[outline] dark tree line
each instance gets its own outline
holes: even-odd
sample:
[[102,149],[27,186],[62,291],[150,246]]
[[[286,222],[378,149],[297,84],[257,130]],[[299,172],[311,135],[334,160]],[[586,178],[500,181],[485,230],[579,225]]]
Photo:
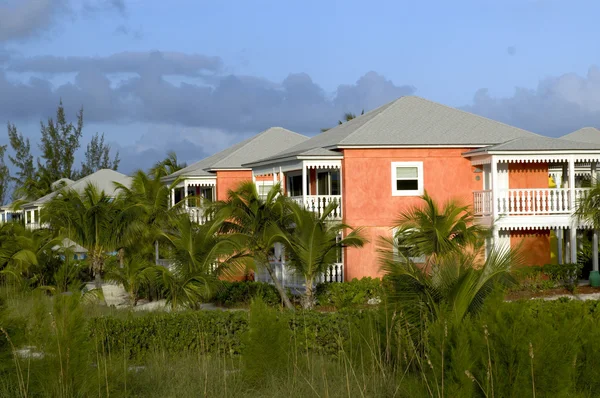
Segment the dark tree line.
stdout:
[[30,200],[38,198],[52,192],[52,183],[62,178],[67,178],[73,180],[79,179],[104,168],[117,169],[120,161],[118,152],[111,158],[111,147],[105,142],[104,134],[95,133],[87,145],[84,159],[79,169],[74,167],[76,151],[80,148],[83,131],[83,107],[78,111],[75,123],[68,121],[61,101],[57,109],[55,119],[49,118],[46,122],[40,121],[41,140],[38,146],[41,153],[36,159],[32,154],[30,140],[17,129],[16,125],[9,122],[7,126],[10,150],[8,158],[14,169],[12,176],[4,160],[4,155],[7,151],[8,145],[0,146],[0,202],[4,203],[9,185],[12,184],[13,189],[12,200],[25,199]]

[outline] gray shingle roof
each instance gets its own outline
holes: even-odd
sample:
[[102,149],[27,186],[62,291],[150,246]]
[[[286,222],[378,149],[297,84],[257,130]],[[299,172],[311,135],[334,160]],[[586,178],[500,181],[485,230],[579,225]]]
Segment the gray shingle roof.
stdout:
[[366,146],[476,146],[491,145],[522,137],[537,137],[537,134],[415,96],[405,96],[364,114],[315,136],[310,139],[276,155],[261,161],[267,161],[302,155],[307,151],[316,148],[334,149],[339,147]]
[[[110,169],[101,169],[94,173],[78,180],[67,185],[62,189],[71,189],[81,193],[89,183],[95,185],[100,191],[104,191],[108,196],[115,196],[117,192],[114,182],[116,182],[126,186],[130,186],[132,180],[131,177]],[[29,207],[40,206],[48,202],[60,192],[60,189],[22,206],[25,208]]]
[[531,137],[519,138],[495,145],[493,145],[467,152],[465,155],[470,155],[492,152],[536,151],[559,151],[582,150],[596,150],[600,151],[600,144],[592,144],[584,142],[572,141],[561,138],[553,138],[541,136]]
[[162,179],[166,181],[173,180],[177,177],[182,176],[215,176],[210,170],[242,168],[244,164],[249,163],[262,158],[268,157],[287,149],[304,141],[308,140],[308,137],[280,127],[272,127],[250,138],[213,155],[199,161]]
[[585,127],[578,130],[568,134],[561,137],[563,139],[575,141],[591,143],[596,144],[600,144],[600,130],[592,127]]

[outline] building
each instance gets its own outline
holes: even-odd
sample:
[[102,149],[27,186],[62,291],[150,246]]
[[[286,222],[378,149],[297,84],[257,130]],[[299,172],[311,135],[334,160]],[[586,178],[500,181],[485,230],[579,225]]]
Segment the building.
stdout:
[[[41,213],[45,204],[49,202],[63,189],[71,189],[81,193],[89,183],[95,186],[101,191],[103,191],[110,196],[116,196],[118,188],[115,186],[115,182],[129,187],[131,183],[131,177],[110,169],[102,169],[92,174],[75,181],[67,179],[61,179],[52,184],[54,191],[38,199],[22,204],[19,210],[26,227],[34,229],[41,227],[40,221]],[[0,210],[6,214],[10,211],[10,207],[2,207]],[[0,216],[0,220],[8,219],[8,215],[3,216],[5,217]],[[12,210],[13,214],[16,211]]]
[[[193,220],[200,223],[204,222],[204,211],[202,205],[204,199],[212,201],[226,199],[229,190],[237,188],[240,182],[252,180],[252,169],[243,165],[243,164],[274,155],[309,139],[302,135],[280,127],[273,127],[237,144],[182,169],[162,179],[164,183],[171,186],[171,206],[185,199],[184,206]],[[266,193],[275,183],[271,175],[257,178],[259,193]]]
[[361,249],[345,249],[342,263],[345,280],[380,275],[377,248],[379,237],[391,237],[395,220],[400,212],[421,203],[419,197],[426,191],[438,202],[456,199],[472,206],[479,222],[490,227],[493,232],[493,244],[521,248],[529,265],[542,265],[551,262],[552,253],[558,253],[557,262],[576,262],[577,236],[591,228],[572,217],[577,201],[587,194],[584,181],[595,175],[600,157],[600,142],[585,140],[590,131],[576,132],[564,138],[549,138],[495,121],[413,96],[403,97],[273,155],[241,164],[250,170],[255,180],[270,177],[283,184],[285,195],[318,213],[330,202],[339,203],[339,210],[331,216],[349,225],[363,227],[369,243]]

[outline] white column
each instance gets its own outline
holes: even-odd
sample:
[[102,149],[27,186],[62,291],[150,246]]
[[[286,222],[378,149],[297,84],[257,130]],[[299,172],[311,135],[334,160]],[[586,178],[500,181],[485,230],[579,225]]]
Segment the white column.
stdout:
[[272,172],[273,174],[273,183],[275,184],[277,183],[276,172],[274,167]]
[[[492,223],[495,223],[498,216],[498,205],[499,207],[498,195],[499,191],[498,186],[498,178],[497,159],[494,155],[491,158],[491,179],[492,201]],[[494,244],[497,244],[498,240],[497,239],[497,230],[494,236]]]
[[340,196],[339,211],[338,209],[339,215],[342,219],[343,221],[343,211],[344,209],[342,208],[344,195],[343,194],[343,181],[342,168],[340,165],[339,172],[339,191],[341,198]]
[[570,263],[577,263],[577,231],[576,227],[572,226],[570,229],[569,247],[570,251]]
[[183,194],[184,202],[184,208],[187,209],[188,207],[187,196],[188,198],[188,183],[186,179],[184,182],[184,196]]
[[591,165],[591,180],[592,186],[596,184],[597,182],[597,162],[592,162]]
[[306,201],[308,192],[308,188],[307,169],[305,164],[303,160],[302,165],[302,192],[303,206],[306,206]]
[[563,229],[559,228],[557,228],[555,234],[556,232],[557,244],[557,250],[558,264],[562,264],[564,263],[563,250]]
[[598,229],[593,230],[592,249],[592,261],[593,271],[599,271],[598,247]]
[[171,203],[171,207],[174,207],[175,205],[175,190],[173,187],[170,191],[171,195],[171,199],[170,197]]
[[575,164],[574,157],[570,156],[568,162],[568,180],[569,196],[570,210],[573,211],[575,210],[575,189],[574,191],[575,185]]
[[256,177],[253,171],[252,172],[252,180],[255,184],[256,182]]

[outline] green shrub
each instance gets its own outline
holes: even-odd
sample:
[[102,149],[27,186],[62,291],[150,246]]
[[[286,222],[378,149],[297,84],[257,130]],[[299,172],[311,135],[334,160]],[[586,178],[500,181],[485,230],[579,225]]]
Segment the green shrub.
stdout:
[[269,283],[248,281],[234,282],[223,281],[221,284],[214,297],[214,301],[218,304],[226,307],[245,306],[249,305],[253,298],[260,297],[264,303],[270,306],[275,306],[280,305],[281,300],[275,287]]
[[[151,314],[123,319],[108,317],[92,318],[89,323],[91,338],[106,351],[126,353],[129,358],[141,358],[152,352],[163,352],[171,354],[190,352],[209,354],[237,355],[243,350],[242,335],[248,331],[249,314],[245,311],[192,311],[179,313]],[[280,316],[288,323],[297,347],[303,352],[308,351],[324,354],[336,354],[340,348],[339,343],[347,338],[351,323],[363,316],[354,310],[341,313],[300,312],[296,313],[282,312]]]
[[383,299],[384,292],[381,279],[376,278],[365,277],[359,280],[355,278],[351,282],[337,283],[322,283],[317,285],[316,292],[317,301],[319,305],[326,306],[332,305],[338,309],[367,304],[370,299]]
[[564,286],[570,290],[574,290],[581,275],[582,265],[577,263],[569,263],[567,264],[547,264],[542,267],[543,273],[548,276],[549,279],[555,282]]

